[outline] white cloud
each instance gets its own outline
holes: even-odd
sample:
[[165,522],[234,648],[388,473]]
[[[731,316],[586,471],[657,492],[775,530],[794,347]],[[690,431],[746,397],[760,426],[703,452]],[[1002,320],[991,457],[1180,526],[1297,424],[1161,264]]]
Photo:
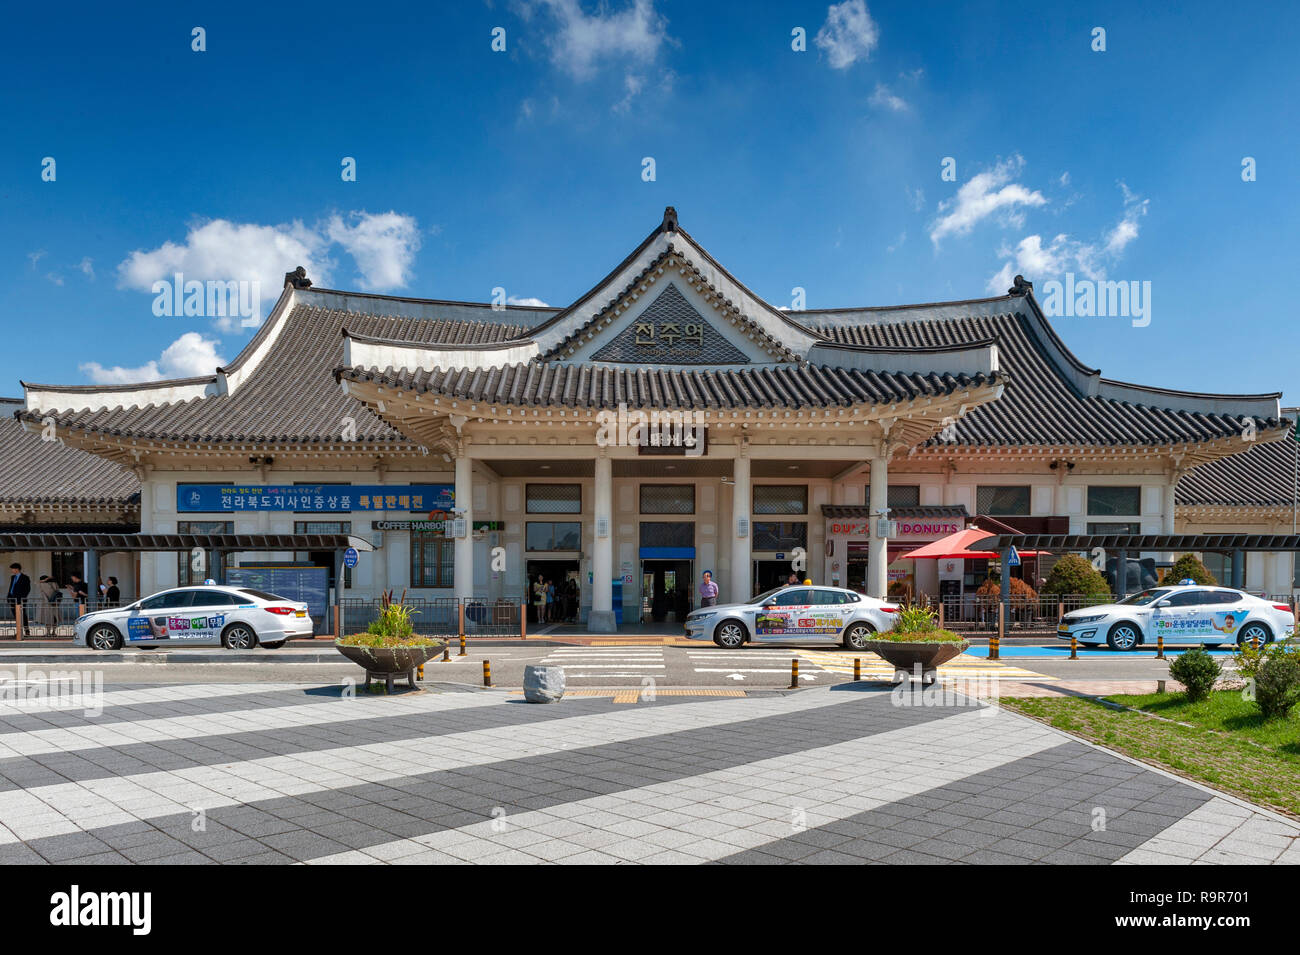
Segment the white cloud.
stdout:
[[1107,235],[1105,243],[1105,250],[1112,255],[1119,255],[1139,234],[1139,221],[1148,211],[1149,201],[1133,194],[1124,182],[1120,182],[1120,187],[1124,196],[1124,211],[1120,220]]
[[870,99],[870,104],[875,107],[887,109],[894,112],[906,112],[910,110],[910,104],[894,93],[884,84],[878,83],[873,94]]
[[538,298],[532,297],[523,297],[507,296],[507,305],[524,306],[549,307],[548,303]]
[[41,249],[28,253],[28,257],[31,264],[32,269],[35,269],[41,258],[47,254],[46,250]]
[[909,203],[915,211],[919,212],[924,208],[925,202],[925,197],[924,190],[919,187],[914,189],[905,185],[904,189]]
[[339,214],[331,217],[326,229],[327,238],[341,246],[352,256],[361,272],[361,288],[365,291],[384,291],[406,287],[414,257],[420,246],[420,236],[415,218],[392,211],[373,215],[362,211],[350,213],[348,223]]
[[978,223],[993,214],[1000,214],[1007,223],[1014,226],[1022,224],[1021,210],[1026,207],[1035,207],[1045,205],[1048,200],[1039,192],[1010,181],[1023,167],[1023,159],[1017,155],[975,176],[960,187],[955,198],[940,203],[939,211],[944,214],[931,225],[930,237],[936,248],[942,238],[951,235],[966,235]]
[[85,275],[93,280],[95,276],[93,265],[93,260],[89,257],[83,257],[77,268]]
[[[332,264],[326,256],[326,243],[321,235],[297,221],[287,225],[269,226],[216,219],[191,227],[183,243],[167,241],[154,250],[135,250],[118,267],[118,287],[150,292],[155,281],[172,281],[175,273],[182,273],[186,281],[230,280],[260,283],[262,315],[282,291],[284,274],[300,265],[305,266],[310,277],[318,284],[327,283]],[[232,331],[240,321],[236,318],[217,319],[218,329]]]
[[164,350],[159,359],[151,360],[136,368],[117,366],[106,368],[96,362],[83,363],[78,368],[96,384],[119,384],[155,381],[167,378],[186,378],[212,375],[224,362],[217,352],[217,341],[192,331],[183,334]]
[[[354,211],[345,215],[334,214],[322,225],[310,227],[299,221],[278,225],[238,223],[223,219],[210,220],[191,227],[182,242],[167,241],[153,250],[135,250],[118,267],[118,286],[151,293],[156,281],[173,282],[175,273],[181,273],[185,281],[238,281],[260,283],[259,313],[264,315],[282,291],[284,274],[302,264],[315,285],[329,286],[336,264],[329,254],[332,246],[341,246],[354,260],[360,275],[359,285],[365,291],[385,291],[405,287],[410,277],[413,260],[420,246],[420,233],[415,218],[391,211],[378,214]],[[239,316],[215,318],[215,327],[222,332],[236,331],[240,326]]]
[[846,0],[828,7],[826,22],[817,33],[814,41],[817,46],[825,52],[831,66],[836,69],[846,69],[859,59],[867,60],[880,41],[878,26],[871,17],[863,0]]
[[625,75],[624,82],[625,95],[620,101],[614,104],[612,110],[617,113],[624,113],[628,112],[634,99],[643,91],[645,82],[643,76],[629,73]]
[[603,2],[593,14],[584,13],[579,0],[537,0],[520,4],[521,11],[527,19],[538,9],[544,9],[553,21],[554,31],[547,39],[552,62],[577,79],[590,79],[601,62],[631,59],[648,63],[654,60],[667,38],[665,19],[655,11],[653,0],[636,0],[621,10],[613,11]]
[[1086,242],[1074,239],[1063,233],[1057,235],[1045,246],[1041,236],[1035,234],[1024,237],[1013,249],[1004,244],[998,251],[999,257],[1006,259],[1000,269],[989,279],[988,289],[995,294],[1001,294],[1009,288],[1014,275],[1021,274],[1032,281],[1041,281],[1043,276],[1058,277],[1067,272],[1076,272],[1085,278],[1095,281],[1105,280],[1109,269],[1116,265],[1127,247],[1139,234],[1138,222],[1147,212],[1149,201],[1133,194],[1124,183],[1119,183],[1124,195],[1124,208],[1119,222],[1104,233],[1099,242]]

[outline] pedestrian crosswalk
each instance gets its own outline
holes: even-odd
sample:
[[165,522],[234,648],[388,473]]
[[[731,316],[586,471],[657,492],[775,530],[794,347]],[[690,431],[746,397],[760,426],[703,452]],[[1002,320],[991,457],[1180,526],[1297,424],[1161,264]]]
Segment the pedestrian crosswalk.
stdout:
[[634,679],[652,678],[657,681],[663,679],[667,672],[663,647],[563,647],[557,648],[539,662],[543,665],[558,666],[564,670],[566,678],[580,680]]
[[801,685],[816,683],[820,677],[824,678],[827,671],[815,660],[793,650],[776,648],[755,647],[736,650],[702,648],[688,649],[686,653],[694,673],[732,681],[738,683],[756,679],[771,683],[773,676],[788,676],[792,673],[791,661],[797,658],[813,665],[800,667],[799,677]]
[[[974,657],[964,653],[941,666],[939,674],[940,681],[1009,681],[1013,680],[1054,681],[1058,678],[1006,663]],[[893,665],[886,662],[875,653],[867,652],[857,653],[809,650],[800,652],[800,657],[832,673],[853,674],[855,658],[860,660],[861,675],[864,680],[892,680],[895,672]]]

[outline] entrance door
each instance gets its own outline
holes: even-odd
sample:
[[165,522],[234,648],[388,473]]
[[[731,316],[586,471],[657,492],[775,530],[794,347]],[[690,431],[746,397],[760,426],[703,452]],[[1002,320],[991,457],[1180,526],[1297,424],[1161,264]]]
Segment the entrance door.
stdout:
[[[528,560],[526,565],[527,587],[528,616],[531,622],[542,624],[576,621],[581,603],[581,595],[578,560]],[[535,587],[540,575],[544,583],[548,581],[555,587],[555,601],[539,605]]]
[[647,559],[642,561],[642,622],[662,623],[667,621],[682,622],[695,604],[696,595],[693,586],[693,561],[685,559]]
[[[755,595],[759,594],[778,586],[782,586],[788,584],[788,577],[792,570],[790,560],[754,560],[753,565],[752,593],[737,598],[738,601],[744,601]],[[804,577],[800,577],[797,582],[801,583]]]

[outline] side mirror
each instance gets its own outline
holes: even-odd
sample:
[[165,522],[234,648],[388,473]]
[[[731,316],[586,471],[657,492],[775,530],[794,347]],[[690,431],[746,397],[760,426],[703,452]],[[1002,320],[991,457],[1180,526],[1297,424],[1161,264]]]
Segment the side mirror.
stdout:
[[1168,608],[1170,604],[1169,600],[1165,599],[1160,601],[1155,605],[1156,609],[1161,609]]

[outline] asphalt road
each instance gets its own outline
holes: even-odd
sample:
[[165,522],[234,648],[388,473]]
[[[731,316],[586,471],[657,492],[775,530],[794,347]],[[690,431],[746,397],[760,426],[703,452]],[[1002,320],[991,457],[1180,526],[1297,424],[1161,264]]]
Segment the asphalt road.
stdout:
[[[493,686],[519,687],[527,664],[564,666],[569,689],[655,686],[665,688],[711,687],[774,689],[791,687],[792,661],[799,661],[799,686],[831,685],[852,680],[854,656],[862,658],[865,679],[887,679],[891,672],[872,656],[833,649],[764,645],[729,651],[705,643],[689,646],[644,645],[611,647],[507,645],[471,647],[464,658],[453,653],[450,661],[432,660],[425,668],[425,681],[483,685],[483,662],[490,662]],[[340,658],[330,646],[261,650],[235,654],[221,650],[125,651],[109,655],[70,650],[0,650],[0,680],[34,678],[54,669],[102,670],[105,683],[205,683],[282,682],[332,684],[360,678],[360,668]],[[1037,676],[1060,679],[1157,680],[1168,676],[1168,660],[1091,650],[1073,661],[1057,656],[1017,656],[1005,652],[999,662],[968,656],[962,665],[945,666],[944,674],[1007,680],[1034,680]]]

